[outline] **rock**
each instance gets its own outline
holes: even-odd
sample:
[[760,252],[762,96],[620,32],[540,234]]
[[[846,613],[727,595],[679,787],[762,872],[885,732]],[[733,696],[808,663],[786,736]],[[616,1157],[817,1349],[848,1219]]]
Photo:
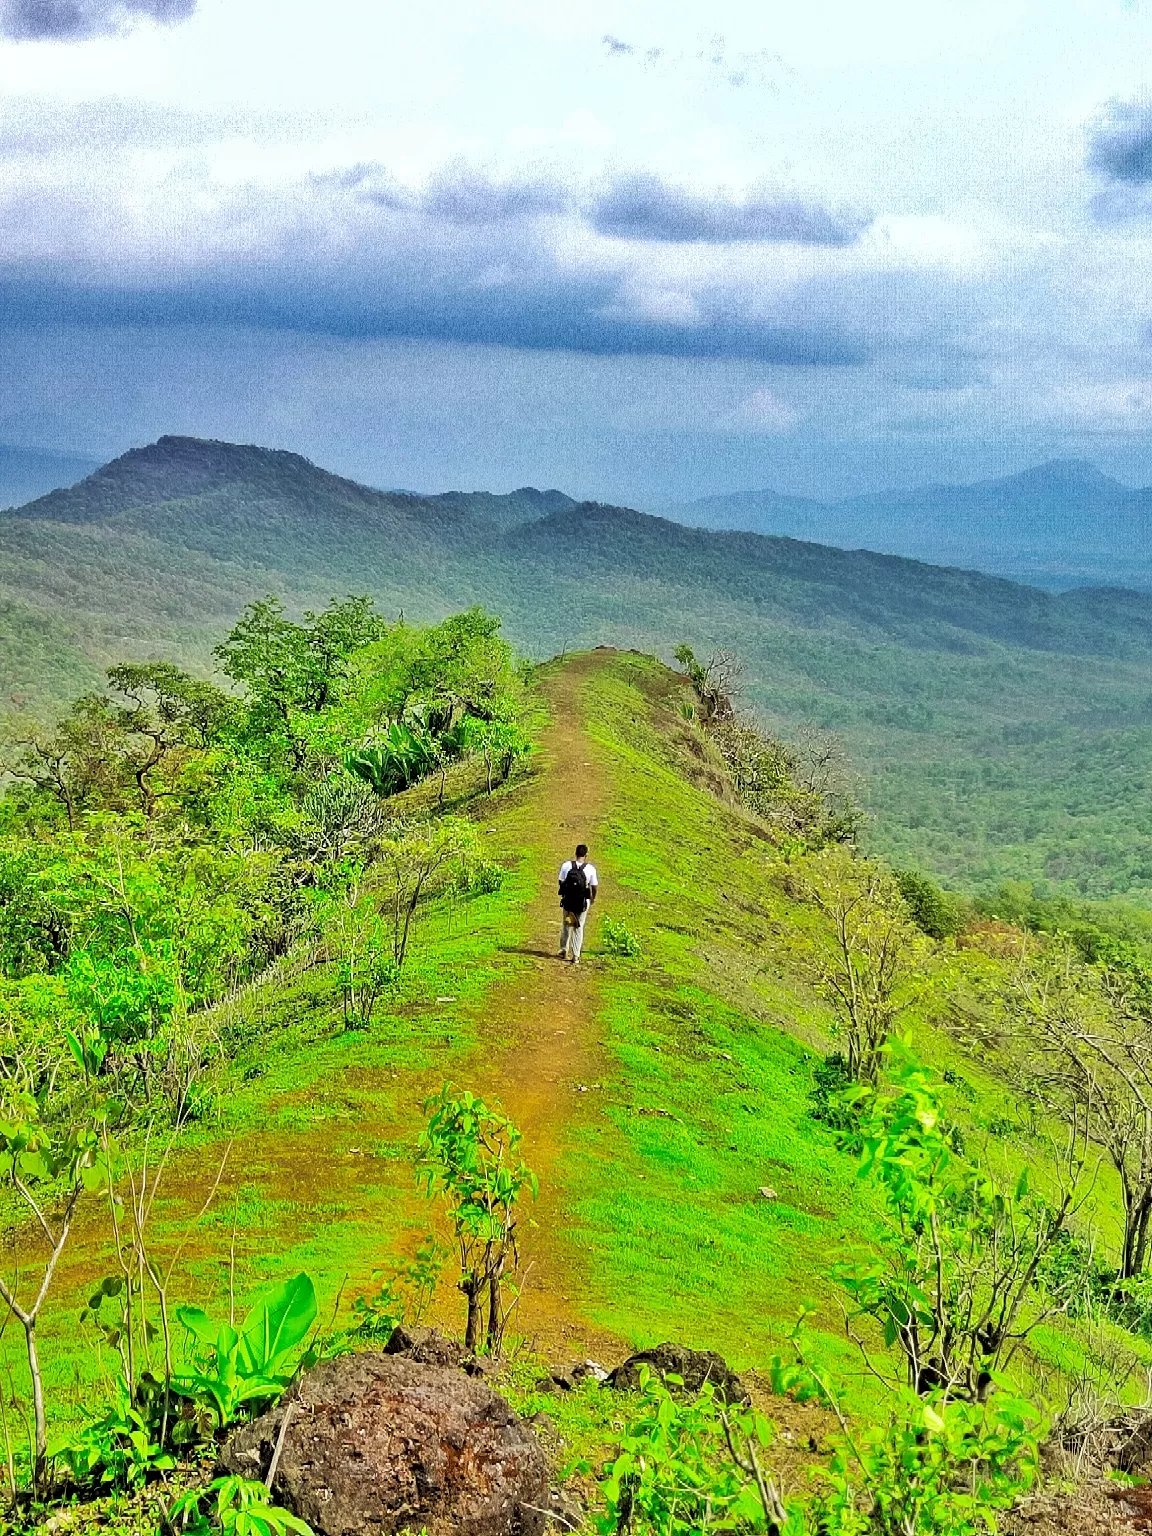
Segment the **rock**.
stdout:
[[458,1370],[372,1351],[322,1362],[302,1377],[283,1403],[231,1436],[220,1457],[225,1470],[253,1477],[253,1464],[268,1468],[287,1407],[292,1410],[273,1487],[274,1498],[312,1526],[316,1536],[382,1536],[425,1527],[429,1536],[544,1536],[550,1497],[547,1461],[531,1431],[489,1387]]
[[720,1355],[711,1351],[699,1351],[671,1343],[663,1343],[651,1349],[633,1354],[607,1377],[608,1385],[617,1390],[638,1390],[641,1367],[646,1366],[653,1375],[664,1377],[670,1374],[682,1378],[684,1391],[696,1395],[707,1381],[711,1382],[717,1397],[721,1402],[746,1404],[751,1400],[738,1375],[731,1370]]
[[759,1188],[759,1193],[762,1198],[767,1201],[776,1201],[778,1198],[778,1194],[773,1188],[764,1186]]
[[385,1347],[385,1354],[403,1357],[424,1364],[446,1367],[463,1368],[466,1358],[463,1346],[457,1341],[446,1336],[431,1328],[399,1325],[394,1330]]

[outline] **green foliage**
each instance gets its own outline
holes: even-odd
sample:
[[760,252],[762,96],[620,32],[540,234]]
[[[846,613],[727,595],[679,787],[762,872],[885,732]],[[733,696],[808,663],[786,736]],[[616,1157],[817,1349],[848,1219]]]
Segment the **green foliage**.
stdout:
[[408,788],[434,769],[436,762],[435,744],[428,733],[401,722],[391,722],[372,745],[347,754],[344,760],[344,766],[367,783],[378,796],[385,798]]
[[940,1110],[938,1091],[930,1073],[903,1048],[893,1049],[892,1086],[873,1096],[858,1094],[862,1151],[860,1177],[874,1179],[884,1195],[890,1218],[883,1252],[837,1271],[858,1312],[880,1322],[886,1346],[903,1356],[908,1386],[922,1395],[982,1403],[1045,1312],[1036,1302],[1034,1287],[1040,1268],[1077,1206],[1083,1161],[1075,1142],[1070,1147],[1058,1196],[1051,1202],[1031,1193],[1026,1167],[1007,1191],[984,1165],[964,1159]]
[[[600,1484],[605,1511],[596,1518],[594,1528],[606,1536],[626,1530],[640,1536],[700,1536],[709,1532],[769,1532],[773,1536],[801,1536],[806,1529],[800,1510],[785,1512],[777,1493],[766,1509],[763,1490],[771,1485],[763,1475],[757,1476],[758,1456],[770,1448],[776,1435],[771,1423],[752,1410],[723,1410],[708,1382],[697,1399],[674,1396],[665,1384],[642,1368],[638,1401]],[[769,1517],[775,1512],[786,1517],[778,1523]],[[669,1378],[673,1386],[683,1386],[676,1378]]]
[[606,952],[617,957],[628,958],[639,957],[643,952],[643,945],[622,920],[606,916],[601,923],[602,942]]
[[411,1262],[393,1266],[389,1271],[373,1271],[373,1280],[379,1282],[373,1293],[355,1298],[352,1305],[353,1325],[351,1332],[354,1338],[385,1343],[400,1324],[419,1324],[432,1301],[448,1252],[435,1236],[430,1234],[421,1242]]
[[640,1401],[629,1420],[600,1485],[604,1507],[594,1526],[606,1536],[626,1530],[640,1536],[691,1536],[707,1532],[765,1532],[767,1536],[978,1536],[997,1531],[997,1513],[1014,1506],[1036,1480],[1042,1417],[1026,1402],[1000,1397],[993,1406],[898,1392],[887,1414],[854,1430],[823,1382],[801,1359],[799,1365],[776,1364],[772,1374],[776,1390],[819,1399],[839,1417],[840,1431],[832,1435],[829,1463],[813,1470],[814,1492],[785,1501],[764,1459],[775,1442],[775,1427],[755,1410],[722,1409],[707,1383],[697,1400],[676,1396],[644,1371]]
[[841,1052],[834,1052],[817,1062],[813,1070],[813,1086],[809,1096],[810,1112],[813,1118],[842,1133],[853,1133],[858,1129],[859,1119],[850,1091],[854,1083],[847,1059]]
[[525,1190],[538,1194],[538,1180],[518,1154],[522,1134],[503,1112],[467,1091],[457,1097],[448,1083],[424,1104],[427,1122],[418,1147],[418,1171],[429,1197],[439,1194],[446,1204],[457,1245],[461,1276],[459,1286],[467,1299],[466,1348],[475,1352],[480,1345],[482,1297],[487,1293],[488,1307],[484,1344],[490,1354],[499,1350],[507,1318],[501,1299],[503,1282],[518,1266],[516,1204]]
[[85,1425],[77,1434],[52,1449],[51,1454],[66,1471],[71,1481],[83,1489],[100,1486],[131,1490],[151,1479],[176,1467],[176,1460],[157,1440],[157,1425],[150,1414],[136,1403],[124,1379],[120,1376],[115,1383],[113,1405],[105,1416]]
[[925,934],[937,940],[953,937],[964,929],[970,918],[970,908],[960,898],[945,892],[926,876],[917,872],[905,870],[895,872],[897,886],[916,923]]
[[[169,1522],[173,1529],[189,1536],[211,1536],[218,1531],[223,1536],[313,1536],[312,1528],[300,1518],[270,1502],[271,1495],[265,1484],[233,1475],[216,1478],[205,1491],[192,1489],[173,1502],[169,1514]],[[202,1507],[206,1500],[209,1506],[206,1514]]]
[[209,1402],[222,1429],[232,1424],[245,1408],[255,1404],[266,1405],[279,1397],[291,1379],[295,1367],[289,1368],[289,1359],[305,1339],[315,1321],[317,1306],[314,1287],[307,1274],[301,1274],[269,1290],[254,1305],[238,1329],[227,1323],[214,1323],[202,1309],[188,1306],[177,1309],[177,1316],[204,1355],[200,1367],[175,1378],[173,1389],[185,1397]]

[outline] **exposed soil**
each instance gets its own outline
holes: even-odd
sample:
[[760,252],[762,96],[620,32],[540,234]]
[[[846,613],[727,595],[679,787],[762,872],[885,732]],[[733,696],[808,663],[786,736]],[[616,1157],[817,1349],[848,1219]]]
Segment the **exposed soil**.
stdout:
[[1038,1495],[1004,1518],[1002,1528],[1006,1536],[1122,1536],[1129,1536],[1133,1532],[1152,1532],[1152,1487],[1121,1488],[1112,1483],[1100,1481],[1083,1485],[1068,1493]]
[[[550,1355],[597,1355],[613,1361],[623,1347],[615,1337],[587,1323],[577,1300],[587,1288],[579,1254],[567,1238],[560,1163],[564,1129],[578,1115],[593,1112],[601,1067],[597,1047],[595,961],[569,965],[559,959],[560,913],[556,892],[556,872],[578,842],[586,842],[595,863],[597,829],[607,809],[607,779],[584,732],[580,689],[596,657],[579,657],[554,674],[545,687],[554,718],[542,741],[543,770],[533,800],[533,813],[547,829],[553,857],[528,912],[529,941],[521,950],[527,965],[492,995],[484,1005],[503,1048],[476,1076],[483,1088],[497,1096],[524,1134],[523,1155],[540,1178],[541,1192],[523,1241],[525,1259],[531,1265],[513,1330],[536,1341]],[[601,903],[611,900],[611,871],[598,867]],[[585,950],[593,939],[600,906],[595,906],[586,924]]]

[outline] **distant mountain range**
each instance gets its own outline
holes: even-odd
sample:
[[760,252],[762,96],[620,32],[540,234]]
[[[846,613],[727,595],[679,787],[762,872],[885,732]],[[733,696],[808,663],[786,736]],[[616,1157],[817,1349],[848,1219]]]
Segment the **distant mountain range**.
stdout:
[[745,530],[822,542],[845,548],[866,548],[941,564],[973,568],[1056,590],[1085,585],[1119,585],[1152,591],[1152,488],[1130,489],[1080,460],[1055,460],[1012,476],[960,486],[934,485],[907,492],[881,492],[829,503],[762,490],[715,496],[662,508],[663,514],[691,526]]
[[[349,592],[369,593],[385,613],[426,620],[478,601],[501,615],[512,642],[534,657],[604,643],[669,655],[677,643],[736,649],[746,664],[745,698],[775,730],[791,735],[807,722],[839,731],[862,775],[876,844],[892,857],[970,886],[1012,875],[1087,894],[1130,893],[1152,900],[1152,594],[1095,588],[1058,594],[973,571],[744,531],[722,532],[527,487],[506,495],[458,492],[434,496],[378,491],[326,472],[295,453],[169,436],[105,465],[79,483],[0,514],[0,714],[20,733],[99,679],[101,668],[118,659],[170,656],[209,671],[212,647],[251,599],[275,591],[296,612]],[[1041,482],[1034,478],[1037,526],[1043,526]]]

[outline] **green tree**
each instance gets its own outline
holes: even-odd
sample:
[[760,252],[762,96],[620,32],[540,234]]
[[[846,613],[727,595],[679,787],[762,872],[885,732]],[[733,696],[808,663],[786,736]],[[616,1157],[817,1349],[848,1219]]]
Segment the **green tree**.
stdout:
[[461,1276],[459,1286],[467,1301],[465,1347],[473,1352],[479,1349],[484,1299],[488,1300],[485,1347],[489,1353],[499,1352],[507,1317],[501,1296],[505,1278],[518,1267],[516,1204],[526,1189],[537,1196],[538,1180],[520,1156],[521,1131],[498,1109],[468,1091],[457,1097],[446,1083],[439,1094],[428,1099],[424,1107],[428,1120],[418,1146],[418,1168],[429,1197],[440,1193],[447,1206],[458,1250]]
[[880,865],[857,857],[848,848],[832,845],[806,861],[803,888],[808,899],[828,918],[832,931],[830,944],[817,947],[812,964],[815,983],[834,1008],[846,1048],[845,1052],[852,1081],[873,1085],[876,1081],[883,1050],[901,1015],[915,999],[923,940],[909,914],[894,879]]
[[369,597],[351,597],[331,603],[322,613],[306,612],[300,624],[286,618],[280,600],[271,596],[250,605],[231,632],[214,653],[226,675],[245,689],[249,735],[266,753],[285,756],[292,769],[300,770],[309,758],[311,738],[309,721],[340,702],[353,655],[378,638],[385,628]]

